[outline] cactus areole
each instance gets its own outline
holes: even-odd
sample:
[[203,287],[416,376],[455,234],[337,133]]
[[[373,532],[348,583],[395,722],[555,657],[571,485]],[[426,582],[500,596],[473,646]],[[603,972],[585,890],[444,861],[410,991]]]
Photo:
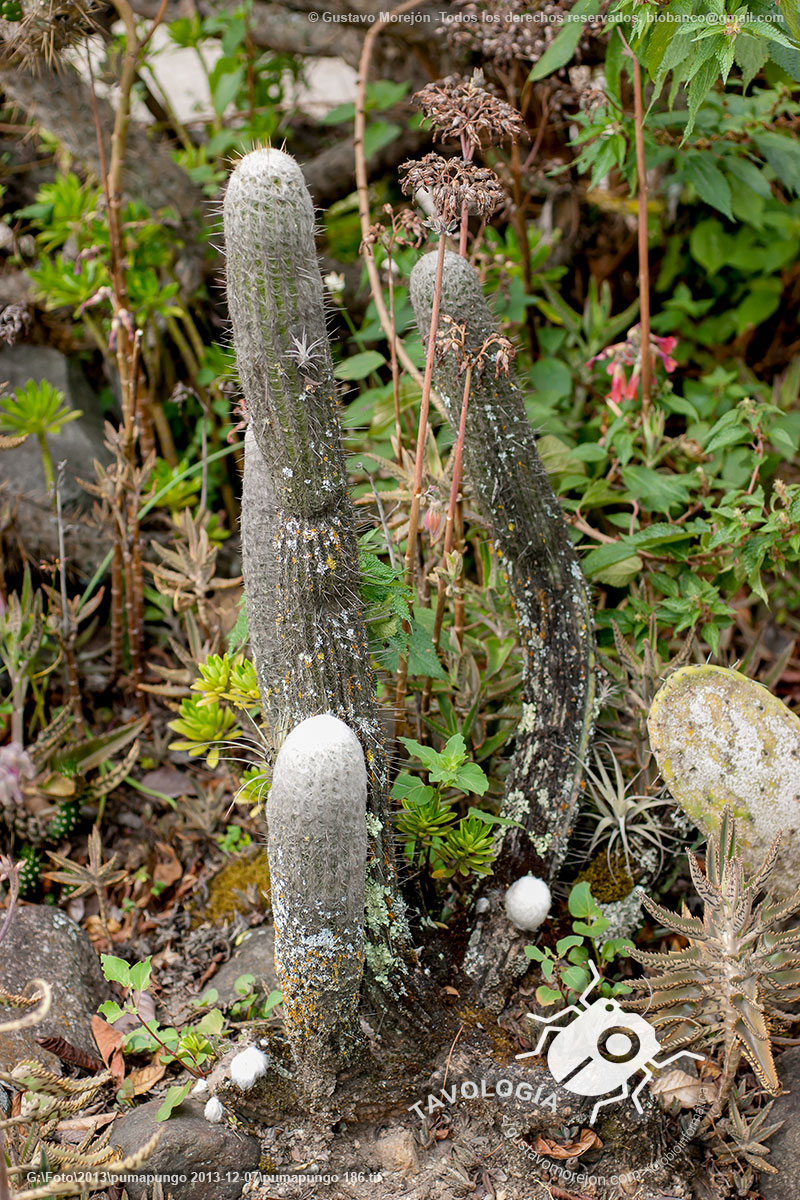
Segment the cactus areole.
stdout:
[[[580,780],[592,724],[595,689],[595,657],[592,619],[587,587],[563,514],[538,454],[520,390],[507,378],[496,373],[491,353],[481,375],[473,378],[464,447],[465,476],[493,530],[495,551],[504,567],[516,613],[523,657],[523,709],[505,794],[503,815],[521,823],[507,830],[493,876],[506,884],[528,872],[552,880],[564,856],[578,806]],[[466,347],[473,354],[497,328],[474,268],[458,254],[446,252],[440,311],[466,327]],[[411,297],[421,335],[427,336],[430,326],[437,253],[432,251],[417,263],[411,275]],[[454,350],[440,357],[433,378],[452,423],[457,427],[463,378]]]
[[409,951],[407,925],[397,885],[390,834],[386,754],[359,592],[359,565],[354,515],[348,493],[330,348],[326,332],[322,282],[316,257],[314,209],[297,162],[281,151],[264,148],[244,156],[230,177],[224,201],[227,295],[239,376],[248,420],[242,502],[243,567],[250,639],[266,721],[274,728],[299,725],[305,718],[331,712],[355,732],[364,750],[368,782],[367,811],[368,852],[365,954],[368,980],[390,992],[404,972]]
[[345,1061],[360,1039],[357,1012],[364,962],[364,921],[367,844],[366,802],[367,780],[363,751],[355,734],[339,719],[329,714],[306,718],[287,736],[277,757],[267,805],[271,886],[275,934],[275,962],[284,1003],[287,1033],[306,1084],[322,1083]]

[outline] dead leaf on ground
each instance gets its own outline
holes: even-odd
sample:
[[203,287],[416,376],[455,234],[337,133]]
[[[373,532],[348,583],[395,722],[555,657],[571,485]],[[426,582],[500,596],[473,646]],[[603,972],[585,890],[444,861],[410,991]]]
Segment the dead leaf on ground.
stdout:
[[672,1069],[659,1076],[650,1086],[651,1093],[661,1097],[665,1104],[676,1102],[683,1108],[694,1108],[701,1104],[711,1103],[717,1096],[717,1088],[711,1083],[707,1083],[681,1069]]
[[576,1158],[594,1148],[601,1148],[603,1143],[594,1130],[584,1128],[577,1139],[563,1144],[558,1143],[538,1136],[533,1148],[538,1152],[554,1159],[569,1159]]
[[133,1089],[133,1094],[137,1096],[145,1094],[164,1076],[167,1067],[157,1060],[145,1066],[131,1070],[127,1077]]
[[122,1083],[125,1073],[125,1069],[122,1049],[124,1036],[99,1015],[94,1015],[91,1020],[91,1026],[94,1037],[102,1058],[118,1086]]
[[158,842],[157,848],[161,856],[153,871],[153,881],[167,888],[179,880],[183,873],[183,868],[173,848],[168,843]]

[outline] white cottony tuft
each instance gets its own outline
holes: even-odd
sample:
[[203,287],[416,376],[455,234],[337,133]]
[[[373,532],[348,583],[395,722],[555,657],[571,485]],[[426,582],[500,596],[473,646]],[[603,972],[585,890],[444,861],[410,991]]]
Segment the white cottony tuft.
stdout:
[[204,1109],[204,1116],[207,1121],[216,1124],[221,1122],[224,1114],[223,1105],[217,1097],[211,1096],[207,1102]]
[[268,1063],[268,1057],[255,1046],[250,1046],[235,1056],[230,1063],[230,1077],[232,1082],[242,1089],[246,1090],[252,1087],[258,1078],[266,1074]]
[[191,1095],[200,1095],[208,1091],[208,1083],[206,1079],[199,1079],[191,1090]]
[[525,931],[534,931],[542,924],[550,911],[552,900],[550,890],[545,881],[533,875],[526,875],[515,881],[508,889],[505,896],[505,909],[508,919],[518,928]]

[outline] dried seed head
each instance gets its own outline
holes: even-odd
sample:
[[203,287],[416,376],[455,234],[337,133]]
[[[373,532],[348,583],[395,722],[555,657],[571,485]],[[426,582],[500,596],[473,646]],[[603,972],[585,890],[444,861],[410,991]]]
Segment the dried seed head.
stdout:
[[482,72],[476,71],[467,83],[455,76],[429,84],[413,97],[414,103],[421,108],[425,117],[440,140],[460,140],[465,151],[494,144],[508,138],[516,139],[524,129],[523,117],[517,110],[485,88]]
[[404,192],[412,195],[420,190],[426,190],[431,196],[438,215],[448,225],[458,219],[465,204],[469,213],[477,215],[486,220],[505,202],[505,195],[496,174],[487,168],[478,167],[459,158],[446,159],[436,153],[430,153],[421,160],[413,160],[402,165],[400,170],[405,172],[405,178],[401,185]]

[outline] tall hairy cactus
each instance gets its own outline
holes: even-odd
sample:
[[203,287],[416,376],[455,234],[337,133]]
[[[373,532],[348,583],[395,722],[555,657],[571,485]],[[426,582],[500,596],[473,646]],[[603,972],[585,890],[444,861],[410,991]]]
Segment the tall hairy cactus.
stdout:
[[[595,651],[587,587],[563,515],[538,454],[521,393],[511,380],[496,375],[490,360],[479,378],[473,378],[464,445],[465,474],[493,531],[497,553],[505,568],[518,622],[523,658],[523,710],[506,787],[503,814],[522,824],[506,830],[493,878],[506,883],[528,872],[551,879],[563,859],[577,811],[580,778],[591,730],[595,689]],[[466,328],[466,349],[473,354],[497,328],[475,271],[461,255],[445,253],[441,311]],[[422,335],[429,334],[437,255],[434,251],[419,260],[411,275],[411,298]],[[439,360],[433,378],[452,423],[457,427],[463,381],[455,351],[449,349]]]
[[[367,634],[359,599],[359,566],[354,517],[348,494],[330,349],[326,331],[322,284],[314,247],[315,227],[313,207],[299,167],[291,157],[276,149],[261,149],[244,156],[231,175],[224,201],[228,301],[237,363],[248,419],[242,502],[243,567],[250,638],[266,718],[272,727],[295,726],[308,717],[330,712],[355,731],[365,752],[368,782],[367,825],[369,835],[366,892],[366,966],[370,981],[389,990],[407,952],[407,930],[396,882],[387,799],[387,761],[368,648]],[[344,852],[331,835],[327,844],[331,857]]]
[[352,729],[330,714],[306,718],[286,737],[277,756],[267,807],[271,884],[275,934],[275,960],[284,1003],[287,1031],[303,1082],[310,1091],[328,1091],[336,1070],[360,1042],[357,1009],[364,962],[363,934],[367,848],[366,802],[367,778],[363,751]]

